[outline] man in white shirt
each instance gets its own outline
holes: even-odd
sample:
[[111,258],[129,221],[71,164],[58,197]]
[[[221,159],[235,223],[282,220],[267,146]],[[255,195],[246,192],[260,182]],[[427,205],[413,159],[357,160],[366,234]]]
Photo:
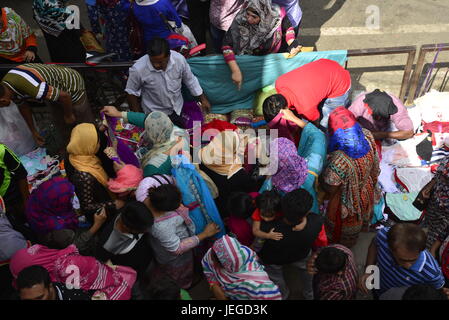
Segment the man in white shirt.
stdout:
[[[129,70],[129,78],[125,90],[128,94],[128,102],[132,111],[149,113],[153,111],[161,111],[168,115],[174,124],[183,128],[181,114],[184,101],[181,92],[182,83],[184,83],[189,90],[191,94],[201,106],[204,112],[210,111],[210,104],[203,91],[197,79],[193,74],[185,58],[180,54],[169,49],[169,44],[165,39],[159,38],[153,38],[148,45],[148,54],[139,59]],[[141,102],[138,101],[140,96]]]

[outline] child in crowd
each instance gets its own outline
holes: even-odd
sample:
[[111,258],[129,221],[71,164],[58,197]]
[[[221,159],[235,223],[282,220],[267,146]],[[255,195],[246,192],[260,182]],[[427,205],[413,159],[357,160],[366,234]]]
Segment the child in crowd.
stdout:
[[166,275],[165,275],[151,282],[144,292],[145,294],[145,300],[192,300],[192,299],[188,292],[180,287],[175,280]]
[[235,192],[230,195],[227,205],[230,216],[227,225],[230,231],[240,243],[244,245],[249,247],[253,243],[254,239],[250,222],[247,220],[251,220],[251,215],[256,208],[254,199],[260,194],[254,193]]
[[323,248],[314,254],[308,262],[308,270],[310,274],[314,274],[313,284],[314,300],[350,300],[355,299],[357,288],[357,284],[358,274],[353,253],[350,249],[338,244],[334,244]]
[[282,233],[274,232],[274,229],[272,229],[268,232],[261,231],[261,221],[270,222],[283,216],[280,210],[281,200],[281,196],[274,190],[269,191],[265,191],[256,198],[256,206],[257,208],[252,215],[253,224],[252,228],[253,234],[256,238],[253,244],[253,248],[257,253],[262,247],[263,243],[265,239],[280,240],[283,238]]

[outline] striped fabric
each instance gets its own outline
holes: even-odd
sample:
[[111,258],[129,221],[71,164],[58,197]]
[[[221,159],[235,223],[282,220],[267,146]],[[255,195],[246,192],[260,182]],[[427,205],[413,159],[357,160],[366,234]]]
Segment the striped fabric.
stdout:
[[346,266],[341,274],[330,274],[318,273],[314,278],[314,294],[318,300],[350,300],[355,299],[357,291],[357,283],[358,277],[357,268],[355,262],[354,255],[351,250],[340,244],[334,244],[329,246],[343,251],[347,256]]
[[445,281],[440,267],[437,262],[427,250],[421,252],[420,257],[410,269],[406,269],[397,265],[388,246],[387,239],[387,233],[390,228],[383,228],[378,233],[376,237],[377,252],[377,264],[380,270],[380,286],[379,295],[394,287],[408,287],[417,284],[426,284],[431,285],[438,289],[443,287]]
[[57,65],[52,65],[32,63],[28,64],[24,64],[10,70],[1,81],[17,94],[21,98],[31,98],[40,100],[43,99],[55,102],[59,99],[60,92],[65,91],[71,96],[73,105],[82,99],[85,93],[85,85],[82,76],[75,70],[65,67]]
[[[226,235],[216,241],[211,249],[209,249],[202,261],[204,272],[209,284],[219,284],[222,288],[229,299],[234,300],[281,300],[281,294],[278,288],[269,278],[262,265],[258,262],[256,253],[249,248],[240,244],[235,238]],[[216,263],[212,256],[214,252],[218,259],[219,259],[221,266]]]

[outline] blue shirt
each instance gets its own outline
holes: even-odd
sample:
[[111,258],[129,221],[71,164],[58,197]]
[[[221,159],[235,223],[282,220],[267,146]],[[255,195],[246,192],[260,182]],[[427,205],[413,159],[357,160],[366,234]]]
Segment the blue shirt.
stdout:
[[[175,22],[177,27],[179,28],[182,22],[170,0],[160,0],[150,5],[140,5],[136,3],[133,7],[133,12],[137,20],[140,24],[143,30],[144,42],[145,44],[155,37],[166,38],[172,33],[160,16],[161,12],[167,20]],[[122,0],[122,7],[127,11],[131,6],[129,0]]]
[[382,228],[377,234],[375,241],[377,248],[377,265],[380,270],[380,286],[379,295],[394,287],[409,287],[418,284],[426,284],[431,285],[438,289],[442,288],[445,282],[445,280],[440,267],[437,262],[428,250],[422,251],[417,261],[408,269],[399,266],[395,261],[387,242],[387,233],[390,228]]

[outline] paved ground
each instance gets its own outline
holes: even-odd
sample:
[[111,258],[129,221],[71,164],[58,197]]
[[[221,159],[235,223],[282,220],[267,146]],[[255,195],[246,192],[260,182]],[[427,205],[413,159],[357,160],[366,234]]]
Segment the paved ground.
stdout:
[[[304,13],[303,17],[301,43],[306,46],[314,46],[319,50],[352,49],[414,45],[449,42],[449,0],[398,0],[394,1],[366,0],[299,0]],[[399,95],[402,72],[406,57],[402,55],[396,56],[351,58],[348,65],[352,75],[354,93],[379,87]],[[34,29],[39,30],[32,17],[31,6],[32,0],[2,0],[2,6],[8,6],[14,8]],[[367,248],[375,233],[362,233],[358,243],[353,249],[360,271],[365,261]],[[299,279],[293,270],[286,270],[286,277],[291,286],[291,299],[301,299]],[[194,299],[207,299],[211,297],[206,281],[202,281],[190,291]],[[368,28],[366,22],[371,13],[376,12],[376,6],[379,10],[379,29]],[[39,31],[39,53],[44,60],[49,60],[43,37]],[[88,25],[85,8],[82,0],[70,1],[80,6],[82,17],[80,22],[84,25]],[[444,61],[449,62],[449,53],[443,53],[439,56]],[[434,56],[430,54],[427,61],[431,62]],[[369,299],[369,297],[360,296],[359,299]]]

